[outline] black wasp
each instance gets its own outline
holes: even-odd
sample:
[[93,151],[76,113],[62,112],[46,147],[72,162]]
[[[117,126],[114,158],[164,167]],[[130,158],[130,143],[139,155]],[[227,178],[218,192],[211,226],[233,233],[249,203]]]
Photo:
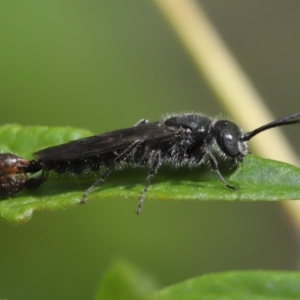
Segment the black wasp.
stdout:
[[[9,172],[10,182],[6,189],[11,195],[24,187],[28,189],[37,188],[46,178],[47,172],[51,170],[60,173],[68,172],[75,173],[81,173],[85,171],[96,171],[104,167],[104,171],[99,179],[92,184],[84,193],[81,202],[85,203],[90,192],[97,186],[102,183],[114,168],[121,167],[126,164],[134,166],[148,166],[148,174],[145,186],[141,194],[136,212],[140,214],[143,202],[152,177],[164,163],[179,167],[184,165],[195,166],[207,163],[225,187],[233,190],[235,188],[226,182],[219,170],[219,163],[227,163],[227,168],[234,166],[241,162],[248,151],[247,141],[259,133],[271,128],[284,125],[298,123],[299,112],[267,124],[247,133],[242,133],[241,129],[231,121],[214,119],[200,114],[191,113],[169,116],[158,122],[151,123],[143,119],[132,127],[77,140],[41,150],[33,154],[34,159],[28,163],[18,165],[17,159],[17,169],[13,169]],[[42,170],[41,176],[34,178],[28,178],[26,173],[35,173]],[[17,188],[13,190],[15,177]],[[5,176],[1,176],[0,183],[4,181]],[[19,171],[19,176],[15,176]]]

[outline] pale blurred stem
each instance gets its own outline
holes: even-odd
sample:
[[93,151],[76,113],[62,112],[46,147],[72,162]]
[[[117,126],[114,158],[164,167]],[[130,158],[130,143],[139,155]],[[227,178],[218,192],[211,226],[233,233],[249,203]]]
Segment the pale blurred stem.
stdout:
[[[203,9],[199,3],[192,0],[154,0],[154,2],[169,22],[179,39],[190,55],[197,69],[206,80],[216,95],[216,97],[236,122],[246,130],[251,130],[275,119],[270,113],[263,100],[237,62],[206,15]],[[298,159],[288,142],[280,130],[274,129],[266,132],[254,138],[251,144],[251,148],[255,153],[265,157],[283,161],[296,165],[298,164]],[[300,201],[285,201],[280,202],[285,209],[296,228],[300,232]]]

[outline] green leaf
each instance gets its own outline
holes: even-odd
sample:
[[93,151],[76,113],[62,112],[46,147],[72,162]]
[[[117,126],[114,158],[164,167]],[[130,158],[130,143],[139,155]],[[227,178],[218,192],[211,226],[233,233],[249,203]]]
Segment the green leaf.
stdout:
[[156,293],[156,300],[215,300],[219,299],[226,300],[245,300],[296,299],[300,299],[300,273],[298,272],[255,271],[246,271],[242,272],[230,272],[215,274],[204,275],[199,277],[182,282],[164,289]]
[[116,300],[114,299],[123,300],[149,300],[154,298],[152,297],[155,286],[153,282],[148,276],[141,272],[135,269],[131,264],[121,261],[115,262],[111,269],[106,273],[101,282],[97,293],[96,300],[103,300],[101,299],[110,300]]
[[[228,183],[236,187],[234,192],[223,186],[213,172],[204,166],[189,169],[188,167],[174,168],[167,166],[162,167],[153,179],[148,191],[146,200],[212,200],[235,201],[256,201],[260,200],[269,201],[300,199],[300,169],[284,163],[260,158],[253,155],[247,155],[243,163],[231,170],[220,170]],[[28,221],[35,210],[46,210],[61,209],[72,206],[79,205],[83,192],[101,175],[95,174],[76,176],[67,174],[59,175],[51,173],[50,178],[36,190],[32,191],[24,190],[10,199],[3,199],[0,203],[0,217],[10,222],[23,222]],[[57,145],[72,140],[92,135],[89,131],[70,128],[48,127],[23,127],[15,125],[0,126],[0,151],[13,153],[31,160],[31,153],[50,146]],[[103,184],[98,187],[89,195],[88,200],[98,199],[117,198],[139,199],[145,183],[147,174],[147,168],[135,168],[127,167],[120,170],[114,171]]]

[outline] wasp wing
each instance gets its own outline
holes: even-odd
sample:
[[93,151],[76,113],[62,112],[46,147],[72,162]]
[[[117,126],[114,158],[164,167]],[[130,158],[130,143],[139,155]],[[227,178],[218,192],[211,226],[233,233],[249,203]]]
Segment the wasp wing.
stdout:
[[146,143],[154,143],[170,139],[172,137],[178,132],[178,128],[167,126],[158,122],[153,123],[148,123],[130,128],[122,129],[73,141],[63,144],[41,150],[33,154],[34,158],[44,162],[57,161],[66,161],[90,158],[92,157],[104,155],[110,152],[120,150],[124,150],[134,142],[138,140],[144,141]]

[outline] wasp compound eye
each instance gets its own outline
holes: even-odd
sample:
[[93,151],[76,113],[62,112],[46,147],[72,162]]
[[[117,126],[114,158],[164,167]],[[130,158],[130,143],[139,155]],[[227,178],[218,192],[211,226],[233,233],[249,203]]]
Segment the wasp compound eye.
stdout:
[[235,124],[229,121],[225,120],[219,120],[217,121],[216,121],[211,130],[211,138],[216,140],[220,148],[220,150],[230,157],[233,158],[237,157],[237,156],[241,155],[240,150],[239,143],[243,143],[239,140],[242,135],[242,132],[239,127]]
[[235,157],[239,155],[239,152],[238,141],[234,135],[229,131],[223,131],[221,135],[222,145],[222,149],[225,153],[231,157]]

